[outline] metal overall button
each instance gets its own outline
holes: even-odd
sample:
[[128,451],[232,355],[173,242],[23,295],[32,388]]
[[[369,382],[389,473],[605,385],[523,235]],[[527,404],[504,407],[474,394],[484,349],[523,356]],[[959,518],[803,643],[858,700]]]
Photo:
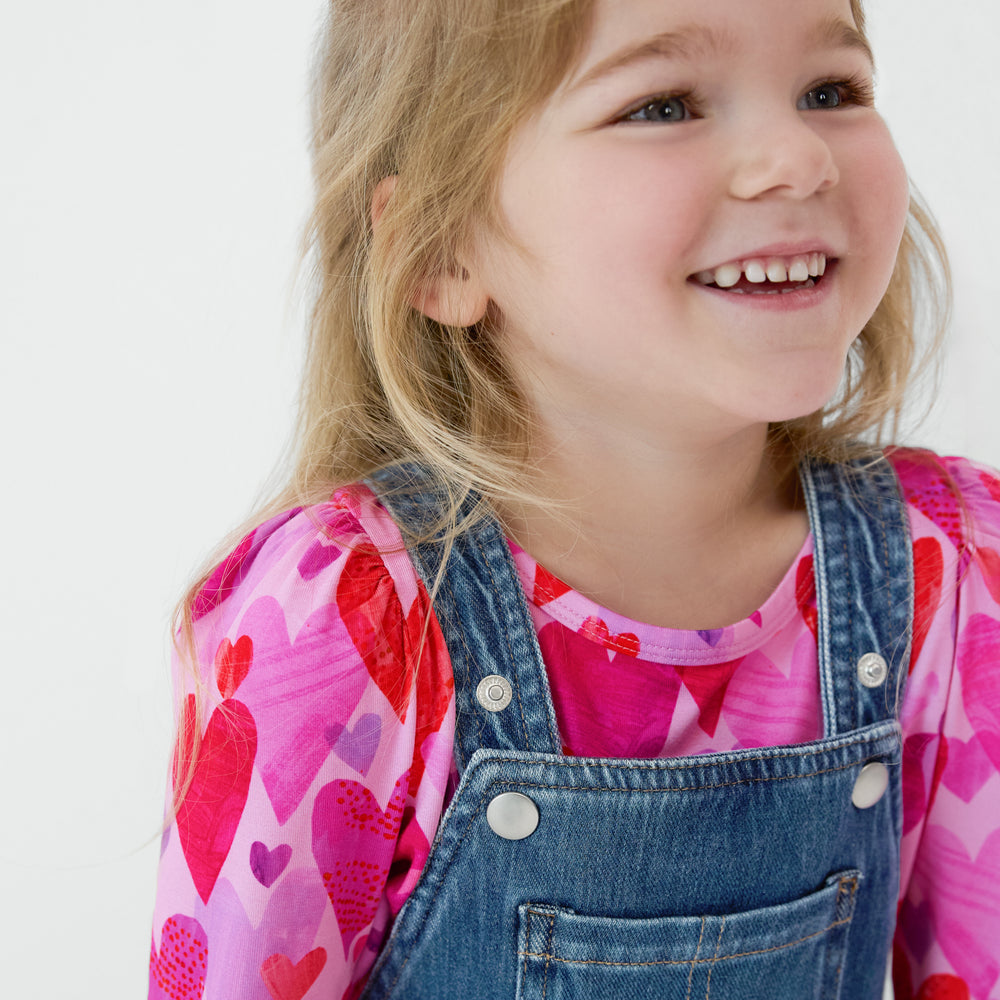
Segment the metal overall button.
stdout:
[[488,675],[481,680],[476,689],[476,697],[481,706],[490,712],[499,712],[508,706],[512,698],[512,686],[507,679],[499,675]]
[[861,770],[855,782],[852,794],[852,802],[858,809],[866,809],[876,804],[883,796],[888,787],[889,781],[889,772],[887,766],[880,762],[872,762],[865,765]]
[[539,824],[539,811],[535,803],[525,795],[515,792],[506,792],[494,797],[487,807],[486,816],[488,824],[495,834],[507,840],[521,840],[531,835]]
[[869,652],[860,657],[857,664],[857,673],[861,684],[868,688],[874,688],[880,686],[886,679],[888,672],[888,667],[884,658],[877,653]]

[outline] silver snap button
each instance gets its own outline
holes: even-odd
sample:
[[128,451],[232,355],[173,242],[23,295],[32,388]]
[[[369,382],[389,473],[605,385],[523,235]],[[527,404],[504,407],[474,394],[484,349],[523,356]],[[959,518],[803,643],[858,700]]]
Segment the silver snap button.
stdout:
[[889,771],[885,764],[878,762],[871,762],[862,768],[855,782],[852,794],[852,802],[858,809],[867,809],[874,805],[881,799],[888,787],[889,781]]
[[490,712],[499,712],[508,706],[512,698],[512,688],[510,682],[505,678],[499,675],[489,675],[481,680],[476,689],[476,697],[481,706]]
[[510,840],[521,840],[531,835],[539,824],[539,812],[535,803],[525,795],[514,792],[507,792],[499,795],[492,799],[487,808],[486,816],[488,824],[497,836]]
[[869,688],[879,687],[885,680],[888,673],[888,667],[884,658],[879,654],[871,652],[865,654],[858,659],[857,670],[858,677],[862,685]]

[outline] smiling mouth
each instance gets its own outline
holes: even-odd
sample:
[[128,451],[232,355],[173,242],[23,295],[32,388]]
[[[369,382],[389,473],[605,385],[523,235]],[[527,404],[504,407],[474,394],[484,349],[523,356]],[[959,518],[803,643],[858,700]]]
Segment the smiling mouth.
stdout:
[[828,258],[822,251],[785,257],[752,258],[727,263],[712,269],[699,272],[691,276],[690,280],[700,285],[739,294],[784,294],[812,288],[819,284],[826,272],[828,264],[836,264],[836,258]]

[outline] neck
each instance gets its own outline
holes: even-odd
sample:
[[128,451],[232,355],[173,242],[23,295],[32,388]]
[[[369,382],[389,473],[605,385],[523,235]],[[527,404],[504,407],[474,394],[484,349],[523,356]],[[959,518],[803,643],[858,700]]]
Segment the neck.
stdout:
[[547,450],[540,490],[557,501],[550,509],[506,509],[500,513],[510,535],[548,570],[597,603],[637,620],[680,628],[716,628],[738,621],[759,607],[781,579],[801,547],[808,530],[806,515],[795,504],[795,482],[789,482],[786,465],[767,446],[767,426],[758,426],[709,442],[704,440],[672,446],[635,439],[610,441],[600,435],[573,433]]

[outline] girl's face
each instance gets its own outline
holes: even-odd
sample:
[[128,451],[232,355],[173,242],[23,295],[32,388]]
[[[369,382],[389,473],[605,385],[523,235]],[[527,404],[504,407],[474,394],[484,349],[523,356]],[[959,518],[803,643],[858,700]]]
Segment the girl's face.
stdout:
[[821,407],[836,391],[849,346],[873,313],[890,279],[908,208],[907,178],[886,127],[872,106],[872,65],[867,46],[854,25],[848,0],[597,0],[591,37],[578,68],[515,137],[499,184],[500,206],[512,238],[484,237],[473,258],[473,277],[503,315],[502,346],[521,384],[551,430],[564,431],[585,423],[635,432],[731,433],[743,426],[803,416]]

